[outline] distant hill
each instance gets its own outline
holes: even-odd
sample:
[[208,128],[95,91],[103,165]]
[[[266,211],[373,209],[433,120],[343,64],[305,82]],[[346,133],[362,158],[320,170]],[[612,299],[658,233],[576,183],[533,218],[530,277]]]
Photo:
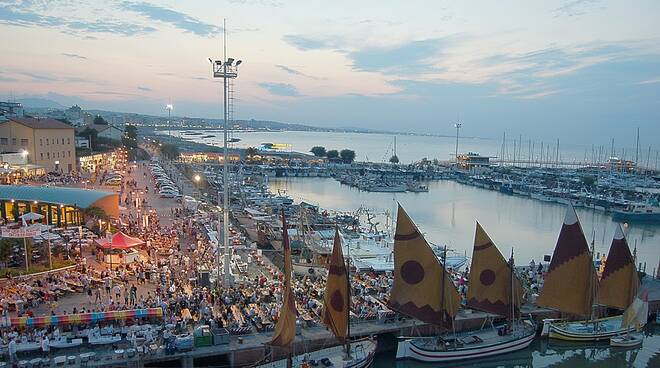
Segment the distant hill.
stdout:
[[47,99],[41,98],[22,98],[15,100],[21,103],[24,107],[29,108],[46,108],[61,109],[65,109],[66,107],[55,101]]

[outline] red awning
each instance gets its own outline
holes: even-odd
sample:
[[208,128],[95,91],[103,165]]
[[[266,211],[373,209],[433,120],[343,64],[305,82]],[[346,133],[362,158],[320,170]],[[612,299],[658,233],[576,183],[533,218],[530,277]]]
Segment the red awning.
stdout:
[[104,238],[99,239],[96,241],[99,246],[104,249],[116,249],[120,250],[127,249],[143,244],[145,242],[140,239],[128,236],[122,232],[118,232],[111,236],[113,241],[109,242]]

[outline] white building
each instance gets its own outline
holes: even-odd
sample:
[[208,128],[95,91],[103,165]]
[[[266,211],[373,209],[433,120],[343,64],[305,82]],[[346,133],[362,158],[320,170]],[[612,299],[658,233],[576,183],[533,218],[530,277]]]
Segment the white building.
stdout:
[[75,147],[78,148],[85,148],[89,149],[90,147],[90,143],[88,138],[79,136],[76,136],[75,139]]

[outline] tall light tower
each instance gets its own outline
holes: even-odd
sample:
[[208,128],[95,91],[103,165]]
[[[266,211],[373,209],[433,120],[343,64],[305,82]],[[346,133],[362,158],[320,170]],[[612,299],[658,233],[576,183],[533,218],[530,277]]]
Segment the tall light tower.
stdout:
[[459,136],[459,131],[462,126],[462,123],[459,122],[459,123],[454,124],[454,128],[456,129],[456,138],[455,153],[455,157],[457,168],[458,166],[458,154]]
[[171,135],[171,112],[173,109],[173,105],[171,104],[167,104],[165,108],[168,112],[168,122],[167,120],[168,128],[168,136]]
[[[209,58],[212,68],[213,78],[223,78],[223,120],[224,124],[223,167],[223,227],[222,231],[223,235],[224,251],[224,283],[227,287],[231,284],[230,271],[231,254],[229,244],[229,199],[228,156],[228,125],[227,88],[228,80],[237,78],[238,74],[238,66],[242,63],[241,59],[235,62],[233,58],[227,58],[226,47],[226,22],[223,22],[224,37],[223,54],[223,60],[213,60]],[[217,280],[220,281],[220,258],[219,245],[218,243],[217,260]],[[218,198],[220,197],[218,192]]]

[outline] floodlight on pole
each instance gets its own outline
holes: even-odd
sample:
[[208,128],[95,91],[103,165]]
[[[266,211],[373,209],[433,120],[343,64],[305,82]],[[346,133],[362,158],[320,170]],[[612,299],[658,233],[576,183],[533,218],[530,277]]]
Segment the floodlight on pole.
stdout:
[[[223,229],[222,229],[224,248],[224,283],[227,287],[231,284],[230,273],[231,252],[229,246],[229,198],[228,151],[228,110],[227,105],[228,101],[227,94],[228,96],[227,84],[228,80],[237,78],[238,66],[243,61],[239,60],[233,66],[234,58],[227,58],[226,45],[226,21],[223,21],[224,40],[223,51],[223,60],[213,60],[209,58],[211,65],[213,78],[223,78],[223,120],[224,124],[223,167]],[[220,282],[220,242],[218,239],[217,258],[217,282]],[[220,220],[218,217],[218,233],[220,233]],[[218,205],[220,200],[220,193],[218,193]]]
[[173,105],[171,104],[167,104],[165,108],[168,112],[168,122],[167,120],[168,128],[168,135],[171,135],[171,127],[170,122],[171,116],[171,112],[173,109]]
[[456,129],[456,139],[455,156],[456,162],[458,167],[458,153],[459,135],[459,131],[462,126],[462,123],[459,122],[459,123],[454,124],[454,128]]

